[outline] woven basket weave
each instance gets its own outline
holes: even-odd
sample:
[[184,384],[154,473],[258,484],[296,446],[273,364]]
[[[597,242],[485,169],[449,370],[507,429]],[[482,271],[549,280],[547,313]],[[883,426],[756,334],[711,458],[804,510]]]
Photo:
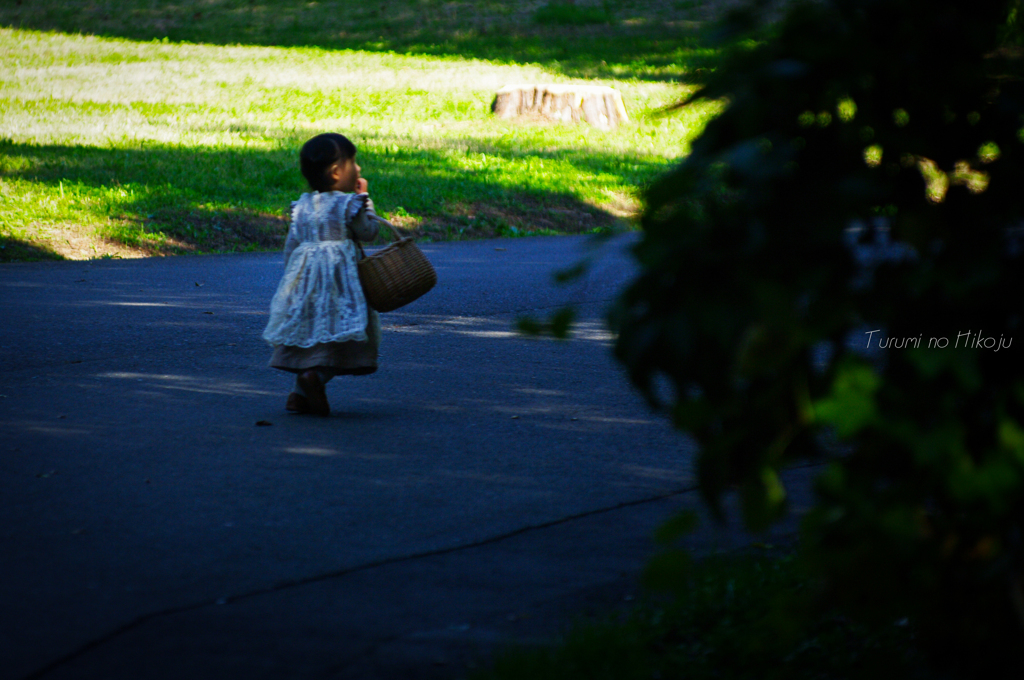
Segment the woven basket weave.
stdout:
[[393,225],[388,221],[377,217],[390,228],[396,240],[385,248],[360,260],[357,265],[360,282],[369,304],[379,312],[388,312],[406,305],[419,298],[433,288],[437,280],[436,272],[425,256],[416,245],[412,236],[401,237]]

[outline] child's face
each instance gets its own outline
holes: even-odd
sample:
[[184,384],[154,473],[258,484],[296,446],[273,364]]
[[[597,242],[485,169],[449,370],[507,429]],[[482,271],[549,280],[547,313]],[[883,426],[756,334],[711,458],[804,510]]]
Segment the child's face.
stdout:
[[356,190],[358,180],[360,179],[360,166],[353,159],[338,162],[330,168],[330,176],[334,182],[331,187],[331,191],[352,192]]

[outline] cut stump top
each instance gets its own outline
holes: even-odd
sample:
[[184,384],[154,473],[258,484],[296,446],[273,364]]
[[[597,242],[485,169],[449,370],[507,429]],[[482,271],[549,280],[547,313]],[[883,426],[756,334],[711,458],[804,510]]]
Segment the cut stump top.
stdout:
[[527,84],[523,85],[508,85],[497,91],[491,111],[500,118],[513,118],[527,114],[537,114],[553,120],[576,123],[585,122],[594,127],[607,130],[629,120],[621,96],[617,90],[606,86],[566,84]]

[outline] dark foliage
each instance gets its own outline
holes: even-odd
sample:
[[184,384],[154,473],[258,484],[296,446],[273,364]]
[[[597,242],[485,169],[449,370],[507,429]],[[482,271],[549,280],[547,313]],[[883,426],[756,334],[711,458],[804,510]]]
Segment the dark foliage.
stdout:
[[[960,659],[972,664],[1020,663],[1024,610],[1024,309],[1024,87],[1017,0],[835,0],[795,5],[760,46],[734,50],[696,97],[729,100],[727,111],[708,126],[683,164],[648,191],[643,240],[635,250],[643,272],[622,295],[611,319],[620,334],[616,350],[635,383],[658,403],[658,375],[666,376],[676,390],[667,403],[675,423],[700,441],[699,478],[707,502],[717,509],[723,493],[738,488],[747,525],[762,528],[788,510],[778,470],[799,460],[823,461],[816,505],[804,521],[806,558],[822,573],[826,596],[860,618],[890,622],[909,616],[938,659]],[[728,23],[734,39],[755,23],[748,11]]]

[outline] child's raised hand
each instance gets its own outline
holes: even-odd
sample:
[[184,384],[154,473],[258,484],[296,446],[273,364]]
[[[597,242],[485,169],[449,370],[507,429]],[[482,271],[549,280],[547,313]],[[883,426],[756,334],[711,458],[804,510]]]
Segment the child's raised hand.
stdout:
[[355,193],[367,193],[368,189],[368,183],[366,179],[360,177],[356,181]]

